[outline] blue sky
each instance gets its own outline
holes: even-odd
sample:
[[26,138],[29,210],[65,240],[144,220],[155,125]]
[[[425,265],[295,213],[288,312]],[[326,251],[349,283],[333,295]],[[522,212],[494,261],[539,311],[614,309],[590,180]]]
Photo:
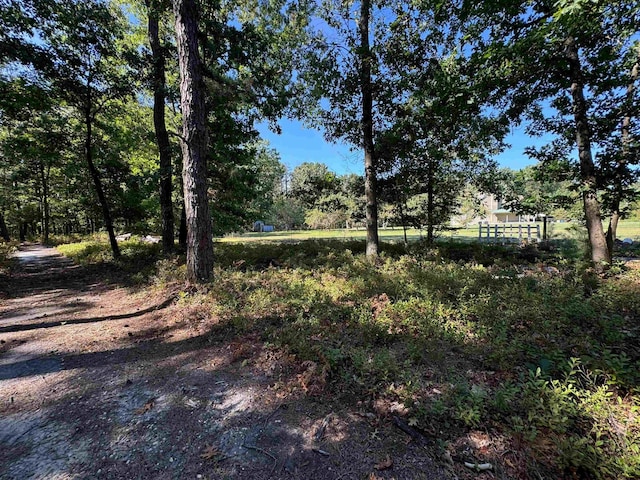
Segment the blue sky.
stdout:
[[[282,129],[282,134],[278,135],[272,132],[264,125],[259,125],[258,129],[261,134],[280,155],[282,161],[290,171],[298,165],[305,162],[318,162],[326,164],[330,170],[340,175],[348,173],[364,174],[363,157],[361,151],[351,151],[348,145],[340,144],[333,144],[324,140],[321,132],[305,127],[301,122],[283,119],[279,123]],[[501,166],[516,170],[535,163],[523,153],[526,146],[538,146],[545,143],[543,139],[530,137],[524,133],[524,126],[514,127],[506,141],[512,146],[496,158]]]

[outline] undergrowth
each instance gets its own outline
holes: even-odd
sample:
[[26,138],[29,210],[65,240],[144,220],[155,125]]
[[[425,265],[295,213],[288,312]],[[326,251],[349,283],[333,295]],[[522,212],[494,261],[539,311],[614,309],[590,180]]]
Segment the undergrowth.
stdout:
[[129,284],[144,284],[154,275],[158,268],[158,264],[161,257],[161,245],[147,243],[134,239],[119,243],[121,257],[117,260],[113,259],[112,253],[108,242],[99,238],[60,245],[56,248],[63,254],[71,258],[78,263],[86,267],[98,268],[106,281]]
[[4,242],[0,241],[0,274],[6,274],[12,264],[10,256],[16,250],[17,242]]
[[[521,465],[501,465],[506,477],[521,478],[524,472],[531,478],[639,478],[640,470],[640,272],[619,267],[607,279],[586,275],[579,258],[564,255],[561,249],[448,243],[435,246],[412,244],[408,252],[402,245],[384,245],[379,260],[372,262],[364,256],[364,242],[310,241],[297,244],[217,244],[214,279],[205,296],[208,313],[240,335],[257,332],[270,347],[282,349],[302,362],[311,361],[328,377],[323,393],[349,401],[400,403],[413,426],[443,442],[451,442],[476,429],[509,439],[509,448],[517,450]],[[159,259],[157,246],[126,242],[118,268],[139,279],[164,284],[184,279],[184,262],[180,257]],[[64,253],[88,263],[110,262],[108,248],[97,242],[61,247]],[[499,457],[479,460],[501,461]]]

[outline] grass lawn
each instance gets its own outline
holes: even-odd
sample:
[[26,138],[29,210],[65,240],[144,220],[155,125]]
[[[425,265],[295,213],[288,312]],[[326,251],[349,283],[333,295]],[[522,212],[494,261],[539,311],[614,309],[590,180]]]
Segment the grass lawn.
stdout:
[[[236,243],[273,241],[277,242],[298,241],[313,239],[333,239],[346,240],[363,239],[367,236],[365,229],[333,229],[329,230],[310,230],[280,231],[265,233],[257,233],[251,232],[240,235],[231,235],[223,237],[218,241]],[[574,239],[586,234],[584,227],[575,223],[553,223],[548,225],[548,231],[552,239]],[[463,228],[441,232],[439,238],[467,241],[478,239],[478,226]],[[621,221],[618,230],[618,239],[631,238],[636,241],[640,241],[640,221]],[[381,228],[379,232],[380,240],[388,242],[402,242],[404,238],[402,228]],[[407,237],[410,242],[424,237],[425,232],[413,228],[407,230]],[[540,230],[542,233],[542,225],[539,221]]]

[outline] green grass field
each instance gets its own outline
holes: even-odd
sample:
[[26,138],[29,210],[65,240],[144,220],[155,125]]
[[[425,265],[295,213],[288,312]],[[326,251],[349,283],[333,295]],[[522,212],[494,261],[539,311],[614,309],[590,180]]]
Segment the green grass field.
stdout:
[[[313,239],[333,239],[352,240],[363,239],[367,236],[365,229],[331,229],[327,230],[311,230],[279,231],[267,233],[247,233],[240,235],[229,235],[218,240],[222,242],[231,242],[274,241],[278,242],[287,241],[299,241]],[[585,227],[577,223],[554,223],[547,226],[551,239],[564,239],[577,238],[586,234]],[[474,240],[478,238],[478,226],[456,229],[439,233],[439,239]],[[618,228],[618,239],[631,238],[635,241],[640,241],[640,221],[622,221]],[[395,228],[383,228],[379,229],[380,240],[387,242],[403,242],[403,228],[397,227]],[[410,242],[420,239],[425,235],[425,231],[411,228],[407,230],[407,237]],[[541,232],[542,224],[538,223]]]

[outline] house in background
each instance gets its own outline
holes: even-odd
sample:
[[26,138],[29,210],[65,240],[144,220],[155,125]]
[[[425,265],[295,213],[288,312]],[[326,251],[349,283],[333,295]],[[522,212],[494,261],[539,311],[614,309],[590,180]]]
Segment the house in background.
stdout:
[[505,208],[501,200],[497,199],[493,194],[487,194],[481,200],[482,206],[485,210],[485,216],[478,221],[480,222],[493,224],[494,223],[525,222],[536,222],[536,215],[519,215]]

